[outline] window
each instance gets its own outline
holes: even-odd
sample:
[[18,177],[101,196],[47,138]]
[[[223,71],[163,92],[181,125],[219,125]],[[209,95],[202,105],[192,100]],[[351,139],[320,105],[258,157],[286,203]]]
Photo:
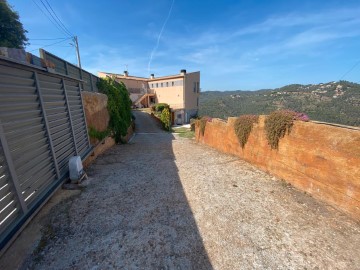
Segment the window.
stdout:
[[196,90],[196,82],[194,82],[194,86],[193,91],[195,94]]
[[154,87],[152,83],[151,85],[152,89]]
[[199,97],[197,97],[197,106],[199,106]]
[[166,87],[170,86],[169,85],[168,81],[167,83],[166,81]]
[[158,88],[158,83],[156,83],[156,87]]
[[161,87],[163,87],[163,83],[161,83]]
[[171,82],[172,86],[183,86],[184,80],[182,79],[180,80],[176,80]]
[[201,92],[200,91],[199,82],[197,82],[197,93]]

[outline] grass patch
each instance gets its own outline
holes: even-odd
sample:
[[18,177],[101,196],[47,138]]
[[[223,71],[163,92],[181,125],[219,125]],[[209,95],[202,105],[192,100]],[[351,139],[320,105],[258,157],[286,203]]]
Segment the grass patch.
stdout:
[[176,133],[180,135],[178,136],[184,138],[190,138],[188,139],[194,138],[195,134],[195,132],[190,130],[190,129],[183,127],[179,128],[172,129],[172,133]]
[[100,141],[101,141],[105,138],[110,135],[110,130],[100,131],[96,130],[94,127],[90,126],[89,129],[88,133],[91,138],[98,139]]

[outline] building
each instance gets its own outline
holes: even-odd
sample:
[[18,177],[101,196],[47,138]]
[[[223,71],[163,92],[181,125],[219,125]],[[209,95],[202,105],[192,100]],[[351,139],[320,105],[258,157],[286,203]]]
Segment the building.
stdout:
[[155,77],[153,73],[149,78],[130,76],[126,70],[123,74],[117,74],[102,72],[98,72],[98,77],[111,77],[120,82],[124,83],[130,93],[130,97],[135,107],[149,107],[153,104],[158,103],[166,103],[170,105],[173,120],[173,124],[180,124],[189,123],[190,118],[197,116],[199,103],[200,87],[200,72],[195,72],[187,73],[186,70],[181,70],[180,74],[160,77]]

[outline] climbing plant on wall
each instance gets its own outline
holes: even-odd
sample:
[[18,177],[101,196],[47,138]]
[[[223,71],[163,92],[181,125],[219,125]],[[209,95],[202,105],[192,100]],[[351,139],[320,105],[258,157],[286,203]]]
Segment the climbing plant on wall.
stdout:
[[294,120],[306,121],[304,122],[309,121],[309,117],[305,114],[296,112],[289,110],[278,110],[280,111],[275,111],[270,114],[265,120],[265,131],[268,143],[272,149],[278,149],[279,144],[279,140],[284,137],[287,133],[289,134],[293,125]]
[[234,129],[235,133],[237,136],[241,147],[244,149],[245,145],[252,130],[254,123],[258,123],[259,116],[255,115],[241,115],[241,116],[237,118],[234,124]]
[[197,122],[195,123],[199,128],[199,130],[202,136],[204,136],[205,132],[206,124],[207,122],[211,122],[212,120],[212,118],[208,116],[204,116],[199,119],[195,121]]
[[107,108],[110,116],[109,127],[112,133],[114,138],[117,143],[122,142],[122,137],[126,135],[128,128],[131,124],[132,119],[131,116],[131,105],[132,103],[127,90],[124,84],[116,82],[114,79],[110,78],[100,79],[100,81],[96,84],[101,93],[106,94],[108,98],[108,103]]

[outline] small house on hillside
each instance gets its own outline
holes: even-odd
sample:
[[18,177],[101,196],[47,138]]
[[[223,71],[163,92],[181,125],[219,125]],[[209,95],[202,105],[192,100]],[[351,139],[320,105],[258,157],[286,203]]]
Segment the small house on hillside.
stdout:
[[175,124],[180,124],[189,123],[190,118],[197,116],[199,104],[200,86],[200,71],[188,73],[184,70],[181,70],[179,74],[175,75],[156,77],[152,74],[149,78],[130,76],[126,70],[123,74],[117,74],[102,72],[98,72],[99,77],[113,77],[115,80],[123,82],[129,91],[130,97],[133,102],[134,106],[141,108],[144,107],[149,107],[153,104],[158,103],[166,103],[170,105],[173,120]]

